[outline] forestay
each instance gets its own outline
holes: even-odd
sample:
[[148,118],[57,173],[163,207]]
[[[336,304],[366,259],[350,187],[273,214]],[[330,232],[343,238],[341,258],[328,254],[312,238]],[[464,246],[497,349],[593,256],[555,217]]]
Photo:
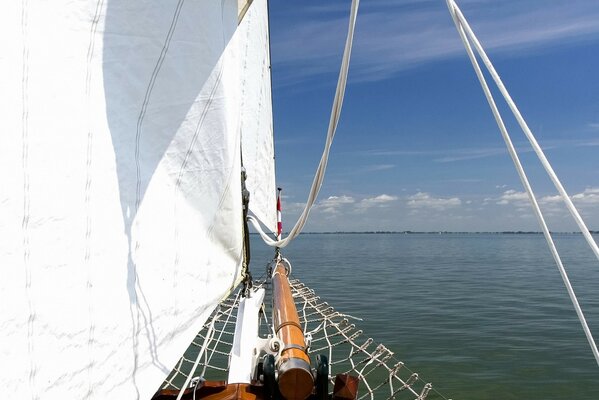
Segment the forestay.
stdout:
[[[252,52],[242,43],[252,37],[247,29],[238,30],[237,0],[189,2],[123,1],[74,2],[62,0],[50,2],[27,0],[3,4],[0,16],[0,33],[5,39],[0,46],[1,125],[0,144],[0,352],[4,367],[0,376],[0,392],[4,398],[117,398],[121,399],[150,398],[221,298],[239,281],[242,249],[241,170],[241,130],[249,130],[247,118],[265,112],[254,131],[266,131],[271,139],[269,93],[261,89],[267,74],[261,74],[262,83],[249,85],[249,65],[243,59]],[[260,105],[256,111],[241,111],[242,104]],[[268,57],[261,55],[261,68],[265,71]],[[256,158],[246,151],[243,158]],[[242,96],[239,87],[249,88]]]

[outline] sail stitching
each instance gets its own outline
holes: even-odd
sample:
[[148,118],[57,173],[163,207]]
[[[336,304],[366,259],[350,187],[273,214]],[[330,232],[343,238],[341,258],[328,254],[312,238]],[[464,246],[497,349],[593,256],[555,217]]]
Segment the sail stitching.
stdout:
[[[214,83],[211,89],[207,100],[195,128],[193,135],[178,172],[175,184],[175,199],[174,204],[175,226],[174,235],[175,243],[179,243],[177,239],[179,235],[177,220],[177,201],[180,190],[182,179],[188,163],[204,123],[206,117],[211,108],[215,95],[221,84],[224,69],[222,59],[218,63],[219,70]],[[224,189],[218,204],[218,209],[220,209],[223,202],[229,189],[230,175],[227,180],[227,185]],[[176,278],[179,262],[180,253],[177,247],[175,254],[173,273]],[[210,236],[215,222],[213,220],[208,229],[208,236]],[[224,2],[221,2],[221,18],[223,15]],[[226,40],[223,35],[223,47]],[[172,280],[176,286],[177,279]]]
[[[173,287],[175,294],[178,280],[178,269],[180,262],[180,252],[178,244],[179,231],[178,226],[177,209],[178,199],[180,191],[182,179],[188,163],[202,128],[205,119],[211,107],[216,92],[220,85],[223,71],[222,63],[219,63],[219,71],[209,95],[208,99],[195,127],[194,133],[178,172],[174,188],[174,195],[173,210],[175,223],[174,224],[174,241],[176,246],[173,264]],[[228,186],[226,187],[219,201],[219,209],[227,190]]]
[[[218,202],[217,209],[222,209],[223,203],[227,199],[235,168],[230,168],[230,171],[227,177],[225,186]],[[210,96],[208,103],[211,103],[216,92],[217,87],[221,82],[223,71],[222,61],[221,60],[219,74],[211,95]],[[232,158],[233,160],[237,160],[240,152],[240,132],[237,128],[235,141],[238,145],[233,146],[235,152]],[[233,276],[233,279],[230,287],[225,296],[231,293],[236,285],[236,280],[239,275],[239,271],[242,267],[241,263],[239,263]],[[216,214],[207,229],[207,237],[211,240],[213,239],[212,235],[215,227]],[[221,16],[224,24],[224,16],[225,0],[221,0]],[[242,258],[243,248],[240,248],[240,255],[234,259],[241,260]],[[196,139],[199,134],[200,125],[199,124],[194,135]],[[223,39],[223,46],[226,46],[226,38],[223,32],[222,41]],[[192,146],[188,149],[188,154],[191,155],[192,150]]]
[[29,115],[28,99],[29,59],[28,26],[28,8],[29,4],[28,0],[23,0],[21,16],[21,28],[23,48],[22,55],[23,60],[22,77],[22,157],[23,183],[23,217],[22,221],[23,243],[23,259],[25,274],[25,283],[27,298],[27,303],[29,315],[27,321],[27,340],[30,372],[28,377],[31,390],[31,398],[35,400],[39,398],[36,392],[36,366],[34,354],[34,344],[33,340],[35,325],[35,309],[31,295],[32,277],[32,272],[30,262],[30,239],[29,235],[30,207],[29,152],[29,127],[28,123]]
[[94,134],[91,121],[91,91],[92,69],[92,62],[94,55],[96,33],[103,8],[104,0],[98,0],[96,6],[90,29],[89,43],[87,53],[86,73],[85,82],[85,90],[88,114],[88,126],[86,152],[86,178],[84,194],[84,201],[86,213],[84,247],[84,264],[87,272],[86,283],[88,307],[88,313],[89,323],[87,348],[88,346],[88,364],[87,368],[88,380],[88,390],[85,398],[90,398],[93,393],[93,383],[92,374],[94,363],[93,352],[95,325],[93,299],[92,268],[90,264],[92,223],[91,212],[91,201],[93,150],[93,144]]
[[[137,123],[136,131],[135,144],[136,182],[136,190],[135,215],[137,215],[141,200],[141,174],[140,151],[140,144],[142,133],[142,126],[153,89],[159,73],[164,61],[173,35],[176,27],[184,0],[179,0],[175,8],[174,14],[159,56],[153,70],[147,87]],[[148,318],[139,306],[138,296],[139,278],[137,272],[137,267],[131,255],[132,274],[134,282],[132,293],[131,315],[133,324],[133,350],[134,362],[132,376],[138,399],[139,393],[135,379],[135,375],[138,368],[138,348],[139,342],[138,337],[140,326],[140,314],[144,318],[145,326],[150,328],[152,324],[148,322]],[[159,366],[157,359],[157,351],[155,347],[155,340],[152,340],[153,330],[146,330],[150,347],[150,351],[153,363]],[[135,253],[139,250],[140,243],[136,238],[134,249]],[[151,313],[149,319],[152,319]]]
[[183,4],[185,0],[179,0],[176,7],[170,26],[158,59],[155,65],[148,84],[140,113],[138,117],[136,134],[135,155],[137,180],[136,205],[136,211],[138,210],[141,200],[141,176],[140,153],[140,142],[142,134],[142,126],[153,89],[159,73],[161,69],[171,42],[179,17]]

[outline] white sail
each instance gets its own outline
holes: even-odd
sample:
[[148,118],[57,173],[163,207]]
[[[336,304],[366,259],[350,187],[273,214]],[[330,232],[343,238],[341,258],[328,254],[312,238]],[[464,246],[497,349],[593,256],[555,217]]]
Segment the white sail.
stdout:
[[[89,398],[150,399],[219,300],[239,281],[242,249],[241,172],[240,147],[242,103],[257,104],[240,94],[241,83],[251,79],[244,71],[242,29],[237,31],[237,0],[188,2],[178,1],[26,1],[4,3],[0,15],[0,61],[0,277],[0,392],[3,398]],[[265,115],[270,120],[270,101]]]
[[266,0],[255,0],[245,16],[238,33],[240,39],[240,54],[242,54],[241,91],[242,98],[241,119],[242,154],[243,164],[247,171],[247,187],[250,192],[250,211],[272,232],[276,232],[277,221],[276,214],[276,192],[274,166],[274,156],[270,68],[269,45],[268,11]]

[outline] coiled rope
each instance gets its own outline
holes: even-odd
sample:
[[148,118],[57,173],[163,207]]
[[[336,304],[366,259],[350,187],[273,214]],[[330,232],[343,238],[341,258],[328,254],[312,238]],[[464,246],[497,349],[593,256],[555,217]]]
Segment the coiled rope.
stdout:
[[258,220],[252,216],[248,216],[248,220],[258,232],[267,245],[280,248],[286,247],[292,240],[300,234],[308,219],[309,214],[321,188],[324,178],[328,161],[330,150],[336,131],[341,112],[346,85],[353,40],[356,20],[359,4],[359,0],[352,0],[348,31],[336,90],[329,123],[326,140],[322,155],[304,208],[300,216],[286,238],[279,240],[273,240],[268,234],[264,232]]
[[510,137],[473,50],[473,44],[486,67],[525,134],[541,162],[567,206],[570,212],[595,255],[599,260],[599,250],[588,229],[556,175],[535,138],[501,80],[499,76],[461,11],[454,0],[446,0],[449,10],[483,90],[523,185],[526,191],[550,249],[552,255],[556,263],[597,363],[599,366],[599,352],[569,279],[537,201]]

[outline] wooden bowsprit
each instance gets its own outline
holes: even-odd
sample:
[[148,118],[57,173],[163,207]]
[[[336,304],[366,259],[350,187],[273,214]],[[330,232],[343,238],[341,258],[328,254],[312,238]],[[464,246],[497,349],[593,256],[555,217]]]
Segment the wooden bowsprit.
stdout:
[[[314,388],[308,398],[312,400],[335,399],[381,399],[432,400],[445,398],[428,383],[397,359],[389,349],[369,338],[354,324],[360,321],[349,315],[339,312],[322,300],[312,289],[296,279],[283,273],[281,277],[287,278],[311,363],[311,371],[315,381]],[[246,398],[271,399],[281,395],[277,381],[278,375],[275,358],[280,353],[297,353],[291,350],[282,352],[283,344],[269,354],[260,356],[256,374],[249,384],[230,386],[226,382],[230,368],[230,355],[233,347],[238,305],[242,297],[240,292],[222,302],[205,325],[164,383],[155,399],[174,400],[190,372],[202,347],[206,349],[191,380],[192,384],[185,388],[183,399],[192,399],[195,391],[195,399],[222,399],[229,395],[242,395]],[[273,340],[273,344],[281,339],[274,336],[273,322],[270,317],[273,313],[271,301],[265,301],[259,320],[259,340]],[[271,299],[274,291],[272,281],[268,278],[254,281],[254,288],[264,288],[266,292],[265,299]],[[324,356],[327,364],[318,363]]]

